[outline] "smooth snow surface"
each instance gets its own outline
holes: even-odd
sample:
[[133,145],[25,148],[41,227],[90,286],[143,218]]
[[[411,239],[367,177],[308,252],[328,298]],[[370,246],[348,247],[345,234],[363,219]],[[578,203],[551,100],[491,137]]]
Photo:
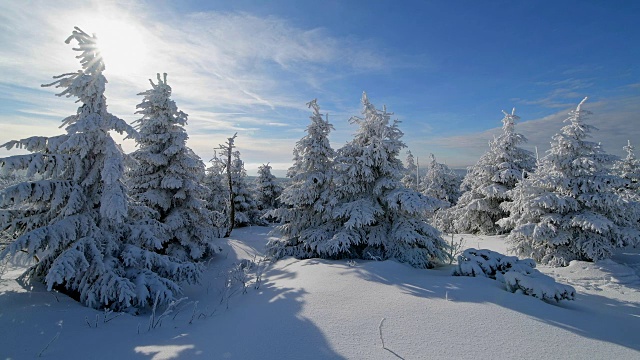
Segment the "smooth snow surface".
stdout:
[[[21,359],[39,357],[53,359],[170,359],[178,358],[213,359],[395,359],[502,358],[543,359],[547,358],[640,359],[640,252],[636,249],[620,252],[613,259],[592,263],[574,261],[567,268],[538,268],[560,282],[576,287],[577,300],[548,303],[535,298],[505,291],[499,282],[487,278],[453,277],[449,266],[433,270],[419,270],[397,262],[302,260],[288,258],[268,266],[258,290],[253,287],[253,279],[245,295],[240,289],[230,297],[225,295],[224,285],[230,266],[260,254],[271,229],[263,226],[235,229],[231,238],[224,240],[223,251],[210,263],[202,285],[189,287],[177,311],[164,318],[161,324],[149,330],[149,312],[138,316],[124,314],[104,323],[105,313],[84,307],[63,294],[47,292],[41,284],[23,284],[15,280],[21,270],[20,266],[10,265],[0,281],[0,358]],[[505,253],[503,237],[480,237],[464,235],[467,247],[486,248]],[[386,349],[382,347],[380,330]]]

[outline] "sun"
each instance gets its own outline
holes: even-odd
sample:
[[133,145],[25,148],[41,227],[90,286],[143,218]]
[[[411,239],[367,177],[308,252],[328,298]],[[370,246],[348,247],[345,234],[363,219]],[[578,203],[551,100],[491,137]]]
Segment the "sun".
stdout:
[[98,47],[105,63],[105,74],[115,76],[126,76],[143,72],[148,62],[147,49],[143,34],[143,29],[129,22],[111,18],[103,18],[92,21],[90,31],[96,35]]

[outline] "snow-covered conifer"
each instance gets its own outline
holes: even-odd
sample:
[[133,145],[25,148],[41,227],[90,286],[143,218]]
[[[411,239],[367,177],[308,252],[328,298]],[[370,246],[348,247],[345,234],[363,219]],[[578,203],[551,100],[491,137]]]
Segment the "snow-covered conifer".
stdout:
[[186,144],[188,136],[184,127],[187,123],[187,114],[179,110],[171,97],[172,89],[167,83],[167,74],[162,77],[157,73],[157,84],[150,80],[152,88],[139,94],[143,96],[143,100],[138,106],[137,114],[143,115],[137,122],[139,129],[139,149],[130,154],[138,163],[130,175],[129,187],[132,198],[151,209],[155,219],[162,223],[166,230],[162,233],[162,252],[181,260],[187,261],[200,260],[208,256],[213,252],[212,241],[214,236],[212,217],[206,206],[207,189],[203,184],[205,169],[203,162]]
[[564,266],[573,260],[593,261],[609,257],[614,248],[637,243],[640,233],[637,228],[639,213],[637,204],[622,198],[615,189],[625,182],[620,177],[609,173],[608,165],[614,160],[613,156],[606,154],[599,143],[586,140],[596,128],[583,122],[588,112],[582,109],[585,99],[569,115],[565,122],[569,122],[552,138],[551,147],[546,156],[539,160],[537,168],[510,193],[512,200],[501,205],[511,215],[507,218],[500,220],[499,225],[514,229],[507,238],[516,254],[547,264]]
[[318,244],[328,241],[333,235],[335,231],[331,216],[333,203],[332,180],[334,176],[333,161],[336,152],[331,148],[328,136],[334,127],[324,118],[315,99],[307,104],[313,111],[311,121],[306,130],[307,134],[297,142],[293,151],[293,165],[288,169],[287,176],[291,179],[280,197],[280,207],[269,213],[281,222],[277,229],[280,236],[267,245],[269,255],[276,258],[290,255],[300,258],[314,257],[319,256],[315,250]]
[[204,184],[208,189],[208,195],[206,199],[206,205],[212,215],[214,230],[217,230],[216,237],[222,237],[230,227],[228,214],[230,209],[229,206],[229,198],[228,181],[226,173],[226,164],[224,160],[218,156],[217,152],[214,152],[214,156],[210,161],[210,165],[206,170],[205,175]]
[[380,112],[369,101],[366,94],[362,94],[363,118],[355,117],[350,120],[359,126],[355,138],[338,150],[336,161],[338,168],[335,184],[336,204],[332,212],[333,223],[337,224],[335,233],[329,240],[318,243],[315,250],[323,257],[338,258],[365,258],[388,259],[393,258],[419,268],[431,267],[447,257],[445,250],[446,245],[439,232],[424,220],[424,214],[435,206],[439,201],[425,196],[402,185],[401,178],[405,168],[399,158],[400,151],[406,146],[401,140],[403,134],[398,127],[398,121],[390,122],[391,114],[384,109]]
[[251,225],[266,225],[266,221],[260,218],[260,214],[255,197],[255,191],[248,180],[244,164],[240,157],[240,152],[236,150],[232,153],[231,170],[233,198],[233,203],[235,211],[235,226],[239,227]]
[[628,153],[626,157],[615,162],[612,168],[612,173],[619,176],[626,181],[625,185],[618,189],[625,197],[636,201],[640,200],[640,160],[635,157],[634,148],[629,140],[628,144],[622,148]]
[[278,199],[282,191],[281,187],[277,182],[276,177],[271,172],[271,166],[267,163],[258,167],[258,176],[255,184],[258,210],[263,214],[278,207],[279,205]]
[[62,122],[67,134],[50,137],[36,136],[3,144],[4,148],[22,147],[32,154],[12,156],[0,160],[3,171],[26,171],[29,180],[6,188],[0,194],[0,229],[15,240],[0,254],[0,258],[20,252],[26,252],[35,259],[35,264],[28,269],[27,276],[44,281],[50,291],[55,287],[77,295],[82,303],[93,308],[106,307],[122,309],[132,306],[144,306],[156,299],[160,304],[172,300],[180,291],[177,281],[198,279],[193,264],[174,264],[165,256],[143,249],[137,243],[158,244],[155,234],[145,226],[131,226],[128,221],[129,201],[122,181],[124,168],[122,151],[108,133],[113,131],[133,137],[137,136],[136,131],[122,120],[106,111],[104,64],[96,46],[96,38],[76,28],[66,42],[77,41],[82,70],[55,77],[56,81],[48,85],[63,89],[57,96],[77,97],[80,104],[77,113],[66,118]]
[[503,111],[505,116],[502,120],[503,125],[501,134],[489,143],[490,147],[489,151],[482,155],[476,164],[469,168],[461,186],[464,192],[460,197],[457,204],[441,215],[447,218],[456,232],[463,233],[497,234],[504,230],[495,223],[509,214],[499,207],[503,201],[509,200],[508,192],[521,180],[525,172],[531,171],[535,164],[535,160],[532,153],[517,146],[527,140],[524,136],[515,132],[515,121],[520,118],[515,115],[515,110],[510,114]]
[[420,186],[420,191],[425,195],[435,198],[444,202],[447,208],[456,204],[460,195],[460,189],[461,181],[460,177],[453,172],[447,165],[437,162],[434,155],[430,153],[430,160],[427,166],[426,175],[421,179]]
[[418,169],[415,158],[409,149],[407,152],[405,171],[402,180],[402,184],[409,189],[418,190],[419,186],[418,187],[419,180]]

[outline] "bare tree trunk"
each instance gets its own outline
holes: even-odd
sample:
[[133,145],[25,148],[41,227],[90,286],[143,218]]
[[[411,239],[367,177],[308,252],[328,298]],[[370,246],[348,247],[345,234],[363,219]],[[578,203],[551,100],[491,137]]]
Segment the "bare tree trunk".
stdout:
[[221,149],[227,152],[227,162],[226,166],[228,183],[229,193],[229,225],[226,232],[224,236],[226,238],[230,236],[233,229],[235,225],[235,210],[234,201],[235,197],[233,192],[232,177],[231,161],[234,144],[234,141],[238,133],[235,133],[233,137],[229,138],[226,145],[220,145],[220,149]]

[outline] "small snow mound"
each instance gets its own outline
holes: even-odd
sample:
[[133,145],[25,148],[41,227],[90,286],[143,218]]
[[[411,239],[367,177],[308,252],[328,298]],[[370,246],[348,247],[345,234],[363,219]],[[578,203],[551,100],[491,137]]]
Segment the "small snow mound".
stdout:
[[557,268],[554,272],[562,275],[574,283],[586,285],[590,283],[608,283],[631,286],[640,286],[640,278],[635,269],[628,265],[618,263],[610,259],[600,260],[594,263],[574,260],[565,268]]
[[610,275],[609,280],[614,283],[622,285],[640,286],[640,277],[635,269],[625,264],[620,264],[610,259],[596,261],[595,265],[601,270],[606,273]]

